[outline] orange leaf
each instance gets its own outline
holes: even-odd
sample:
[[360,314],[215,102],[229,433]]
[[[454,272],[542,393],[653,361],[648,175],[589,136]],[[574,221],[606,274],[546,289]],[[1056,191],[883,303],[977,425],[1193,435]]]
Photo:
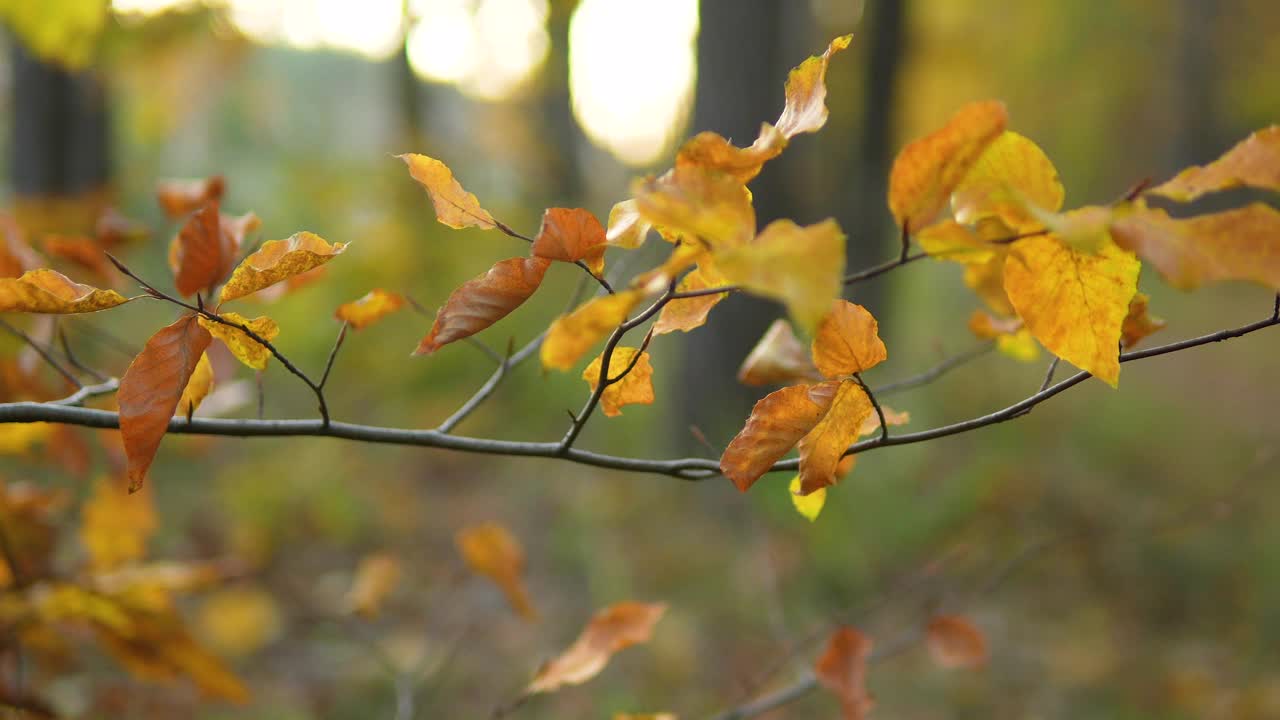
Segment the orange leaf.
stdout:
[[944,668],[974,668],[985,664],[988,658],[988,649],[985,636],[972,622],[962,616],[948,615],[937,615],[930,619],[926,631],[926,641],[929,652],[935,663]]
[[314,233],[304,231],[295,234],[288,239],[269,241],[263,244],[260,249],[246,257],[234,271],[220,293],[220,303],[239,298],[311,270],[326,263],[344,251],[349,244],[343,243],[330,244]]
[[170,263],[175,273],[175,286],[181,295],[188,296],[202,289],[210,290],[228,276],[234,266],[244,237],[260,225],[259,219],[252,212],[237,218],[219,213],[217,202],[212,202],[191,215],[170,247]]
[[373,324],[404,307],[406,300],[401,294],[390,292],[380,289],[375,289],[356,300],[340,305],[335,312],[335,318],[349,324],[353,330],[360,330]]
[[866,689],[867,660],[873,648],[873,641],[857,629],[845,626],[836,630],[829,639],[823,653],[815,663],[814,672],[819,684],[834,694],[841,704],[844,720],[860,720],[866,717],[875,704]]
[[120,381],[118,394],[120,429],[128,464],[128,475],[130,492],[140,488],[182,395],[203,353],[213,338],[196,320],[196,315],[186,315],[153,335],[130,365]]
[[998,138],[1005,129],[1007,114],[1003,104],[994,100],[966,104],[939,130],[907,145],[896,158],[889,177],[889,206],[898,224],[914,232],[930,225],[948,201],[953,190],[960,184],[987,147]]
[[1028,138],[1011,131],[1005,131],[986,148],[953,192],[950,200],[956,220],[965,224],[973,224],[984,218],[998,217],[1010,228],[1019,231],[1037,230],[1040,226],[1033,210],[1054,213],[1060,209],[1064,198],[1064,190],[1055,167],[1042,150]]
[[744,384],[756,386],[818,381],[822,376],[814,365],[809,353],[796,337],[789,322],[783,318],[774,321],[744,361],[738,373],[738,380]]
[[592,299],[569,314],[558,317],[551,325],[540,349],[540,357],[543,367],[567,371],[593,346],[619,325],[626,320],[628,313],[646,296],[643,290],[627,290],[610,295],[603,295]]
[[49,255],[69,261],[93,273],[98,279],[108,282],[112,279],[113,268],[98,242],[91,238],[79,236],[46,235],[42,241],[43,250]]
[[875,318],[862,306],[843,300],[836,300],[820,324],[812,344],[812,356],[818,370],[826,377],[833,378],[862,372],[875,366],[887,359],[887,350],[878,335],[878,324]]
[[702,167],[690,165],[676,168],[659,177],[636,181],[632,190],[641,218],[664,231],[664,237],[674,236],[715,249],[739,246],[749,242],[755,234],[756,221],[750,193],[741,182],[732,176]]
[[733,177],[743,184],[747,183],[757,176],[765,163],[780,154],[787,145],[787,138],[773,125],[763,123],[757,139],[748,148],[739,148],[717,133],[706,130],[689,139],[680,149],[676,158],[676,167],[695,166],[724,173]]
[[501,589],[512,609],[529,621],[537,618],[537,613],[531,602],[522,577],[525,569],[525,553],[519,541],[504,527],[495,523],[485,523],[460,529],[455,536],[455,543],[466,564],[475,572],[487,576]]
[[803,228],[789,220],[779,220],[769,224],[752,243],[716,253],[715,260],[717,268],[725,279],[749,292],[774,299],[786,305],[790,315],[803,330],[812,330],[828,311],[834,298],[840,294],[845,264],[845,237],[835,220],[830,219]]
[[1149,296],[1140,292],[1131,300],[1128,313],[1123,321],[1121,343],[1124,348],[1128,349],[1133,347],[1144,338],[1166,327],[1166,322],[1162,319],[1149,314]]
[[492,229],[498,226],[493,217],[479,203],[476,196],[464,190],[444,163],[436,159],[421,154],[404,154],[396,156],[407,164],[413,178],[427,190],[433,204],[437,218],[442,224],[457,229],[468,227],[478,227],[482,229]]
[[[653,328],[653,335],[661,335],[676,331],[688,332],[704,325],[711,309],[728,295],[728,293],[718,293],[695,297],[671,300],[663,308]],[[680,282],[677,288],[678,292],[698,291],[723,285],[722,278],[708,266],[698,268],[687,274]]]
[[786,104],[776,126],[783,136],[790,138],[798,134],[816,132],[824,126],[828,117],[828,110],[825,104],[826,93],[825,75],[830,59],[834,54],[848,48],[853,35],[845,35],[833,39],[823,55],[810,57],[790,72],[785,88]]
[[730,443],[720,458],[720,469],[742,492],[747,490],[821,421],[830,407],[834,393],[811,393],[820,386],[794,385],[771,393],[756,403],[744,427]]
[[1245,207],[1182,219],[1171,218],[1164,210],[1148,208],[1140,204],[1129,213],[1120,212],[1111,229],[1116,244],[1134,252],[1155,267],[1168,282],[1179,289],[1190,290],[1209,282],[1235,280],[1255,282],[1280,293],[1280,211],[1261,203],[1253,203]]
[[46,269],[27,270],[20,278],[0,278],[0,312],[18,312],[64,314],[85,313],[107,309],[129,301],[113,290],[101,290],[87,285],[76,283],[60,273]]
[[800,459],[800,495],[806,495],[836,483],[837,468],[845,452],[857,439],[868,417],[874,414],[874,409],[867,394],[858,383],[851,381],[836,382],[828,381],[812,387],[809,396],[821,405],[824,401],[819,397],[830,396],[825,402],[829,408],[826,414],[798,444]]
[[[611,359],[609,372],[611,377],[615,377],[628,367],[637,356],[634,367],[620,381],[608,386],[601,395],[600,403],[605,415],[611,417],[621,414],[621,407],[631,404],[652,404],[655,398],[652,382],[653,370],[648,352],[641,352],[634,348],[618,346],[614,350]],[[598,384],[603,356],[599,356],[588,365],[582,376],[588,383],[594,393]]]
[[541,283],[550,262],[543,258],[511,258],[497,263],[487,272],[465,283],[453,292],[438,312],[430,332],[420,343],[413,354],[418,355],[431,354],[443,346],[482,331],[512,312],[532,296]]
[[215,175],[205,179],[162,180],[157,187],[157,198],[161,207],[170,219],[175,219],[211,203],[220,201],[225,191],[225,181],[221,175]]
[[401,577],[401,566],[396,557],[388,553],[378,552],[361,557],[353,582],[346,595],[345,605],[349,612],[366,617],[376,616],[387,597],[396,589]]
[[585,209],[551,208],[545,211],[540,230],[531,247],[531,252],[534,256],[571,263],[583,260],[591,271],[597,275],[603,271],[606,242],[605,230],[596,217]]
[[1182,202],[1189,202],[1209,193],[1243,186],[1280,191],[1280,126],[1272,126],[1252,134],[1231,149],[1217,160],[1205,166],[1195,166],[1185,169],[1172,179],[1147,192]]
[[650,604],[624,601],[598,611],[571,647],[560,655],[544,664],[526,690],[528,694],[550,692],[564,686],[581,684],[598,675],[614,654],[630,646],[648,642],[652,636],[653,628],[668,608],[664,603]]

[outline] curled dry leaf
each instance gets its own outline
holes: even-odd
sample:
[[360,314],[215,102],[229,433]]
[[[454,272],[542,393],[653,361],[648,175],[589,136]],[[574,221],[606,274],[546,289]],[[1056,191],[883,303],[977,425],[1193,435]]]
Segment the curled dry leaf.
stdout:
[[1124,320],[1122,327],[1121,345],[1127,349],[1134,347],[1144,338],[1166,327],[1167,321],[1149,314],[1149,296],[1140,292],[1131,300],[1128,313]]
[[1272,126],[1253,133],[1215,161],[1205,166],[1195,166],[1185,169],[1172,179],[1147,191],[1181,202],[1190,202],[1208,193],[1244,186],[1268,190],[1280,190],[1280,126]]
[[[653,327],[653,335],[660,335],[677,331],[688,332],[704,325],[711,309],[726,297],[729,293],[716,293],[696,297],[671,300],[664,306]],[[723,279],[709,262],[691,271],[682,279],[677,287],[678,292],[700,291],[724,285]]]
[[246,257],[234,271],[220,293],[220,303],[239,298],[323,265],[344,251],[349,244],[343,243],[330,244],[314,233],[303,231],[283,240],[267,241],[260,249]]
[[447,344],[473,335],[489,327],[522,305],[539,288],[550,262],[547,258],[512,258],[498,262],[487,272],[465,283],[453,292],[438,312],[431,330],[414,351],[414,355],[430,354]]
[[406,163],[414,180],[424,187],[430,196],[438,221],[447,226],[457,229],[468,227],[478,227],[482,229],[493,229],[498,225],[488,211],[481,207],[475,195],[464,190],[454,177],[451,170],[442,162],[428,156],[417,154],[404,154],[396,156]]
[[215,378],[211,364],[206,353],[202,353],[192,375],[183,391],[176,408],[176,414],[182,416],[192,415],[209,394],[214,386]]
[[540,230],[531,247],[531,253],[536,257],[572,263],[582,260],[596,276],[603,272],[606,243],[605,229],[594,215],[585,209],[551,208],[545,211]]
[[721,471],[742,491],[746,491],[820,422],[830,407],[834,393],[810,393],[811,386],[795,385],[773,392],[756,403],[742,431],[729,443],[720,460]]
[[82,519],[79,530],[80,541],[88,552],[90,568],[96,573],[111,571],[144,558],[148,541],[158,527],[152,495],[148,487],[137,493],[126,493],[124,485],[106,477],[95,480],[91,496],[81,507]]
[[878,337],[878,324],[875,318],[862,306],[840,299],[835,301],[820,323],[811,347],[812,357],[817,368],[826,378],[835,378],[865,371],[888,359],[884,342]]
[[525,556],[523,548],[516,537],[504,527],[496,523],[485,523],[460,529],[455,536],[455,543],[466,564],[474,571],[489,578],[501,589],[512,609],[526,619],[531,620],[536,619],[537,615],[524,584]]
[[[655,397],[652,382],[653,370],[648,352],[642,352],[635,348],[618,346],[614,349],[610,364],[610,376],[615,377],[631,366],[631,370],[621,380],[606,387],[600,398],[601,408],[606,416],[613,417],[621,414],[621,407],[631,404],[653,404]],[[582,376],[594,392],[598,384],[603,356],[599,356],[585,368]]]
[[752,243],[714,254],[716,266],[725,279],[749,292],[782,302],[800,327],[811,331],[822,319],[841,290],[845,264],[845,236],[835,221],[830,219],[803,228],[788,220],[778,220],[766,227]]
[[664,603],[649,604],[634,602],[623,602],[605,608],[596,613],[572,646],[557,657],[544,664],[526,690],[527,694],[550,692],[566,685],[575,685],[583,683],[600,673],[614,654],[633,645],[648,642],[651,638],[654,627],[668,608]]
[[592,299],[569,314],[558,317],[551,325],[540,349],[540,357],[544,367],[560,370],[568,370],[593,346],[619,325],[626,320],[628,313],[646,296],[643,290],[626,290],[610,295],[603,295]]
[[1007,121],[1007,113],[1003,104],[994,100],[966,104],[939,130],[907,145],[896,158],[890,173],[888,204],[898,224],[915,232],[928,226],[948,202],[953,191],[964,179],[968,172],[990,144],[1004,132]]
[[[203,327],[224,344],[239,361],[255,370],[265,370],[271,355],[270,350],[239,328],[199,316],[198,321]],[[234,312],[226,312],[219,315],[225,320],[247,328],[259,337],[269,342],[277,337],[280,329],[277,323],[269,317],[263,316],[250,320]]]
[[862,720],[871,710],[874,703],[866,688],[867,662],[873,647],[873,641],[857,629],[846,626],[838,629],[831,635],[822,654],[815,663],[814,672],[818,683],[836,696],[840,703],[844,720]]
[[972,668],[984,665],[988,658],[988,649],[985,635],[971,621],[964,617],[953,615],[937,615],[930,619],[926,629],[926,642],[929,652],[935,663],[944,668]]
[[636,249],[643,244],[652,225],[642,218],[634,198],[616,203],[610,211],[606,233],[606,241],[608,245],[628,249]]
[[216,203],[220,201],[225,191],[225,182],[223,176],[215,175],[204,179],[176,179],[161,181],[157,187],[157,199],[161,207],[170,219],[175,219],[201,208],[212,202]]
[[784,319],[776,319],[744,361],[738,373],[738,380],[744,384],[757,386],[819,381],[822,377],[814,365],[809,353],[796,337],[789,322]]
[[679,166],[659,177],[637,180],[632,189],[637,208],[643,220],[662,230],[664,238],[681,238],[692,244],[704,244],[714,250],[745,245],[755,235],[756,221],[750,193],[742,183],[731,175],[694,165]]
[[152,336],[121,378],[117,395],[121,435],[127,459],[129,487],[133,492],[141,487],[160,443],[174,414],[184,389],[213,337],[197,321],[195,315],[185,315]]
[[816,132],[824,126],[828,117],[828,110],[825,104],[826,93],[825,75],[831,56],[849,47],[853,35],[845,35],[833,39],[822,55],[810,57],[790,72],[785,87],[786,103],[776,125],[783,136],[790,138],[798,134]]
[[0,278],[0,312],[17,312],[63,314],[88,313],[111,308],[129,301],[114,290],[103,290],[75,282],[58,272],[46,269],[29,270],[17,278]]
[[348,612],[366,617],[376,616],[387,597],[396,589],[401,577],[401,567],[397,558],[389,553],[380,552],[367,555],[361,558],[353,582],[346,595],[344,604]]
[[812,386],[809,397],[819,404],[825,404],[829,407],[823,418],[798,443],[800,458],[800,494],[806,495],[836,483],[838,466],[846,449],[856,441],[864,424],[874,411],[869,397],[860,385],[853,381],[830,381]]
[[353,330],[360,330],[373,324],[404,307],[406,303],[404,296],[398,293],[389,292],[381,289],[374,289],[359,299],[340,305],[335,312],[335,318],[348,324]]

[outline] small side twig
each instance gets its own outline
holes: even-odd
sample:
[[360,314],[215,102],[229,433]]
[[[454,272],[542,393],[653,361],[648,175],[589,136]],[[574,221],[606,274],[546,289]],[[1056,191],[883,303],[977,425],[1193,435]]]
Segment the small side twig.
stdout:
[[337,355],[345,340],[349,327],[349,323],[344,321],[328,356],[324,370],[319,383],[319,387],[323,389],[326,385],[335,362]]
[[0,327],[26,343],[52,368],[56,371],[73,386],[77,388],[83,387],[83,383],[50,353],[25,332],[0,318]]
[[880,425],[879,439],[883,442],[889,440],[888,424],[882,407],[878,401],[874,393],[866,384],[858,373],[854,373],[852,377],[861,388],[867,396],[878,418]]

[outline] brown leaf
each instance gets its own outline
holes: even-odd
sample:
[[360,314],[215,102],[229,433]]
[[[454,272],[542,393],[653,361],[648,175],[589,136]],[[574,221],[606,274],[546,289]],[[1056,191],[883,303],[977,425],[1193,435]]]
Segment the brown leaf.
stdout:
[[544,664],[526,690],[527,694],[550,692],[564,686],[581,684],[596,676],[605,667],[612,655],[627,647],[650,641],[654,627],[668,608],[663,603],[650,604],[631,602],[622,602],[603,609],[596,613],[572,646],[560,655]]
[[743,429],[730,443],[722,455],[720,462],[721,471],[742,491],[746,491],[820,422],[830,407],[833,393],[811,393],[812,389],[820,386],[794,385],[771,393],[756,403]]
[[222,231],[217,202],[212,202],[193,213],[180,231],[175,243],[173,257],[175,268],[175,286],[181,295],[188,296],[202,290],[210,290],[222,281],[234,266],[239,248],[234,235]]
[[790,71],[785,87],[786,105],[776,125],[783,136],[790,138],[798,134],[816,132],[824,126],[828,117],[828,110],[825,104],[826,93],[825,74],[831,57],[849,46],[853,35],[845,35],[833,39],[822,56],[812,56]]
[[939,130],[907,145],[896,158],[889,179],[889,206],[899,226],[906,226],[913,232],[926,228],[949,201],[952,191],[960,184],[987,147],[1003,133],[1007,122],[1007,113],[1003,104],[995,101],[985,101],[966,104]]
[[935,663],[944,668],[972,668],[984,665],[988,658],[987,642],[981,630],[965,617],[952,615],[937,615],[930,619],[926,631],[926,641],[929,652]]
[[406,303],[405,297],[398,293],[390,292],[380,289],[374,289],[359,299],[340,305],[335,312],[335,318],[349,324],[352,329],[360,330],[373,324],[404,307]]
[[[653,370],[648,353],[639,351],[635,348],[617,346],[611,357],[609,374],[616,377],[635,360],[635,365],[622,380],[607,387],[601,395],[600,400],[601,408],[606,416],[613,417],[621,414],[621,407],[631,404],[652,404],[655,399],[652,382]],[[582,376],[588,383],[594,393],[598,383],[603,356],[599,356],[588,365]],[[639,358],[635,359],[638,352]]]
[[1130,303],[1128,314],[1125,318],[1122,327],[1121,344],[1124,348],[1129,349],[1135,346],[1144,338],[1166,327],[1166,321],[1162,319],[1149,314],[1149,296],[1140,292],[1133,297]]
[[376,616],[385,600],[394,590],[399,583],[401,576],[401,566],[396,557],[388,553],[379,552],[367,555],[361,558],[352,584],[347,593],[344,604],[349,612],[366,617]]
[[522,577],[525,569],[525,553],[519,541],[504,527],[496,523],[485,523],[460,529],[455,536],[455,543],[466,564],[474,571],[489,578],[501,589],[512,609],[529,621],[537,618],[537,613],[531,602]]
[[113,290],[101,290],[87,285],[76,283],[60,273],[46,269],[29,270],[18,278],[0,278],[0,312],[17,312],[63,314],[85,313],[103,310],[125,303],[129,300]]
[[1173,219],[1163,210],[1136,205],[1131,213],[1119,213],[1110,230],[1117,244],[1134,252],[1157,269],[1170,284],[1180,289],[1191,290],[1205,283],[1228,280],[1240,280],[1258,283],[1280,293],[1280,211],[1261,203],[1254,203],[1244,207],[1185,219]]
[[468,227],[478,227],[482,229],[493,229],[498,225],[488,211],[481,207],[476,197],[462,188],[446,165],[438,160],[421,154],[402,154],[397,157],[406,163],[413,178],[427,190],[433,204],[437,218],[442,224],[457,229]]
[[546,258],[512,258],[498,262],[487,272],[465,283],[453,292],[438,312],[431,330],[414,351],[414,355],[431,354],[445,345],[478,333],[500,320],[524,303],[538,288],[550,263]]
[[215,175],[205,179],[178,179],[161,181],[157,187],[157,198],[161,207],[170,219],[176,219],[193,211],[202,208],[211,202],[216,203],[220,201],[225,191],[225,181],[221,175]]
[[121,435],[128,462],[128,475],[130,492],[140,488],[185,388],[212,337],[197,321],[194,314],[186,315],[153,335],[127,369],[119,384],[118,399]]
[[858,383],[848,380],[840,383],[829,381],[813,386],[810,391],[810,398],[819,404],[827,404],[828,410],[822,419],[798,443],[800,458],[800,494],[806,495],[836,483],[838,466],[845,452],[857,439],[864,424],[874,411],[869,397]]
[[220,303],[248,295],[279,282],[307,272],[324,264],[344,251],[349,244],[343,243],[330,244],[316,234],[304,231],[295,234],[288,239],[269,241],[263,244],[260,249],[246,257],[234,271],[220,293]]
[[866,689],[867,661],[873,647],[873,641],[857,629],[846,626],[838,629],[831,635],[823,653],[815,663],[814,672],[819,684],[834,694],[840,703],[844,720],[860,720],[866,717],[875,704]]
[[809,353],[796,337],[789,322],[784,319],[776,319],[744,361],[738,373],[738,380],[744,384],[756,386],[767,385],[778,385],[798,382],[807,383],[821,380],[822,376],[814,365]]
[[1148,191],[1149,194],[1161,195],[1177,201],[1188,202],[1198,198],[1205,194],[1243,186],[1271,190],[1280,190],[1280,126],[1273,126],[1252,134],[1215,161],[1205,166],[1195,166],[1185,169],[1172,179]]
[[878,335],[878,322],[864,307],[838,298],[819,325],[811,349],[814,362],[819,371],[829,379],[862,372],[875,366],[887,359],[887,350]]
[[603,270],[606,241],[605,229],[596,217],[585,209],[551,208],[545,211],[540,230],[531,247],[531,253],[536,257],[572,263],[581,260],[598,276]]

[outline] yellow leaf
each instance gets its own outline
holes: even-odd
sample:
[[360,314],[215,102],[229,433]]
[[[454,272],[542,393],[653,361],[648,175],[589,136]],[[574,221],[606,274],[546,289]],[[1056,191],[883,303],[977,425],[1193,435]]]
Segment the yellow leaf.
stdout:
[[756,403],[744,427],[728,445],[720,460],[721,472],[743,492],[747,490],[821,421],[830,407],[834,393],[827,391],[823,386],[833,386],[838,383],[829,382],[818,385],[793,385],[771,393]]
[[264,242],[260,249],[245,258],[235,270],[221,291],[219,303],[226,302],[258,291],[279,282],[304,273],[324,264],[344,251],[348,245],[344,243],[330,244],[316,234],[304,231],[295,234],[287,239]]
[[200,358],[191,376],[188,380],[175,411],[177,415],[182,416],[194,413],[213,388],[215,379],[211,364],[206,353],[202,353]]
[[610,295],[603,295],[592,299],[569,314],[558,317],[551,325],[540,349],[540,357],[544,367],[560,370],[568,370],[594,345],[627,319],[627,314],[644,298],[644,292],[639,290],[627,290]]
[[83,506],[80,538],[89,555],[91,568],[95,572],[110,571],[126,564],[140,560],[145,556],[147,542],[157,528],[157,520],[149,485],[138,492],[128,493],[124,485],[101,477],[94,484],[93,493]]
[[987,147],[1004,132],[1007,116],[1004,105],[994,100],[966,104],[939,130],[907,145],[896,158],[890,174],[888,203],[897,223],[915,232],[930,225],[948,201],[953,190],[960,184]]
[[768,225],[752,243],[715,254],[715,262],[724,278],[750,292],[777,300],[785,304],[791,316],[802,329],[811,332],[831,307],[831,303],[841,292],[845,262],[845,236],[833,219],[802,228],[789,220],[778,220]]
[[800,494],[801,483],[800,476],[796,474],[788,485],[788,494],[795,509],[799,514],[811,522],[815,521],[825,505],[827,494],[826,488],[822,488],[807,495]]
[[1228,280],[1238,280],[1258,283],[1280,293],[1280,211],[1259,202],[1240,208],[1182,219],[1171,218],[1164,210],[1148,208],[1139,202],[1130,212],[1120,212],[1112,226],[1112,234],[1117,244],[1136,253],[1156,268],[1172,286],[1189,291],[1205,283]]
[[373,324],[404,307],[406,300],[401,294],[378,289],[374,289],[359,299],[340,305],[335,312],[335,318],[349,324],[352,329],[360,330]]
[[1117,386],[1119,371],[1118,355],[1122,324],[1136,290],[1140,264],[1132,254],[1108,242],[1095,254],[1082,253],[1067,247],[1052,237],[1039,236],[1017,241],[1006,262],[1005,288],[1014,307],[1030,332],[1051,352],[1100,378],[1113,387]]
[[632,602],[622,602],[603,609],[596,613],[572,646],[540,668],[526,690],[528,694],[551,692],[564,686],[581,684],[598,675],[614,654],[630,646],[648,642],[655,626],[668,608],[664,603],[650,604]]
[[25,452],[38,442],[46,440],[52,434],[54,426],[50,423],[37,422],[33,423],[11,423],[0,426],[0,454],[8,454],[13,455]]
[[1139,291],[1131,301],[1127,315],[1122,326],[1122,335],[1121,344],[1126,349],[1130,349],[1146,337],[1166,327],[1166,322],[1162,319],[1149,314],[1149,296]]
[[1022,320],[1016,317],[996,316],[981,310],[974,310],[967,325],[972,333],[980,339],[995,340],[997,350],[1003,354],[1021,362],[1032,362],[1039,358],[1039,344],[1023,324]]
[[[264,370],[271,356],[270,351],[239,328],[211,320],[203,316],[199,316],[199,323],[213,336],[222,341],[235,357],[248,367],[257,370]],[[279,325],[269,317],[263,316],[249,320],[235,312],[226,312],[219,315],[226,320],[247,328],[269,343],[279,335]]]
[[787,145],[787,138],[773,125],[763,122],[759,135],[752,145],[746,148],[738,148],[718,133],[705,131],[686,141],[677,154],[675,167],[692,166],[724,173],[745,184],[757,176],[765,163],[780,154]]
[[1060,209],[1064,198],[1064,190],[1056,169],[1040,147],[1024,136],[1011,131],[1005,131],[988,145],[953,192],[950,198],[955,219],[964,224],[973,224],[986,217],[997,216],[1010,228],[1019,232],[1038,229],[1038,220],[1028,208],[1054,213]]
[[279,637],[283,628],[282,615],[277,604],[271,595],[263,590],[252,588],[231,588],[217,591],[205,597],[196,616],[195,629],[200,638],[217,652],[232,657],[243,657],[251,655],[269,644]]
[[1205,194],[1243,186],[1269,190],[1280,190],[1280,126],[1274,125],[1252,134],[1231,149],[1217,160],[1205,166],[1195,166],[1185,169],[1172,179],[1147,192],[1187,203]]
[[26,272],[19,278],[0,278],[0,312],[18,312],[64,314],[85,313],[108,309],[129,301],[113,290],[102,290],[75,282],[58,272],[46,269],[34,269]]
[[814,365],[809,353],[796,337],[789,322],[783,318],[774,321],[744,361],[738,373],[738,380],[744,384],[756,386],[818,381],[823,378]]
[[826,93],[825,75],[831,56],[849,47],[853,35],[845,35],[833,39],[822,56],[812,56],[791,71],[785,86],[786,105],[776,124],[783,137],[790,138],[798,134],[816,132],[825,125],[829,112],[825,104]]
[[800,459],[800,493],[806,495],[828,486],[835,484],[837,468],[845,452],[857,439],[864,423],[874,410],[869,397],[859,384],[853,381],[827,382],[815,386],[810,392],[811,397],[825,393],[831,395],[826,414],[798,444]]
[[372,553],[361,558],[352,584],[346,596],[345,605],[348,611],[366,617],[376,616],[387,597],[396,589],[401,577],[401,567],[396,557],[388,553]]
[[466,564],[474,571],[489,578],[501,589],[512,609],[529,621],[537,618],[537,613],[531,602],[522,578],[525,568],[525,556],[522,546],[512,533],[499,524],[490,522],[464,528],[455,535],[455,543]]
[[993,312],[1002,315],[1014,315],[1015,311],[1005,289],[1005,272],[1007,252],[999,252],[983,263],[965,264],[964,281]]
[[947,220],[931,225],[915,234],[915,239],[926,253],[935,258],[969,264],[986,262],[996,255],[1002,253],[1003,249],[987,243],[976,231],[953,220]]
[[1001,335],[996,338],[996,348],[998,352],[1017,361],[1028,363],[1038,360],[1040,356],[1040,346],[1035,337],[1027,328],[1021,328],[1013,333]]
[[689,242],[703,244],[712,249],[728,248],[746,244],[755,234],[756,221],[749,191],[733,176],[698,166],[688,165],[674,169],[660,177],[637,180],[633,188],[637,209],[645,221]]
[[77,70],[89,64],[98,46],[98,40],[107,20],[108,0],[51,0],[40,2],[29,0],[0,0],[0,17],[34,55],[44,60],[60,64],[71,70]]
[[444,163],[436,159],[421,154],[404,154],[396,156],[406,163],[413,178],[427,190],[433,204],[437,218],[442,224],[457,229],[468,227],[478,227],[482,229],[492,229],[498,226],[488,211],[481,207],[475,195],[464,190]]
[[887,359],[887,351],[878,334],[878,322],[864,307],[841,299],[835,301],[819,325],[811,346],[812,357],[817,368],[826,378],[834,378],[862,372],[875,366]]
[[[621,407],[631,404],[652,404],[655,398],[652,383],[653,370],[648,352],[639,352],[636,348],[618,346],[611,357],[609,373],[611,377],[615,377],[628,367],[639,353],[632,369],[622,380],[607,387],[601,395],[600,404],[605,415],[611,417],[621,414]],[[588,365],[582,376],[594,392],[598,384],[603,355],[599,356]]]
[[1112,242],[1110,231],[1113,217],[1112,208],[1099,206],[1086,206],[1059,214],[1034,211],[1042,226],[1050,231],[1055,238],[1068,247],[1083,253],[1094,254],[1102,247]]
[[[653,328],[654,336],[677,331],[688,332],[704,325],[711,309],[729,294],[718,293],[695,297],[671,300],[663,307]],[[689,273],[681,280],[677,288],[678,292],[700,291],[724,285],[723,278],[707,263]]]
[[610,211],[606,233],[606,241],[609,245],[626,249],[634,249],[639,247],[643,244],[652,225],[643,219],[634,198],[616,203]]

